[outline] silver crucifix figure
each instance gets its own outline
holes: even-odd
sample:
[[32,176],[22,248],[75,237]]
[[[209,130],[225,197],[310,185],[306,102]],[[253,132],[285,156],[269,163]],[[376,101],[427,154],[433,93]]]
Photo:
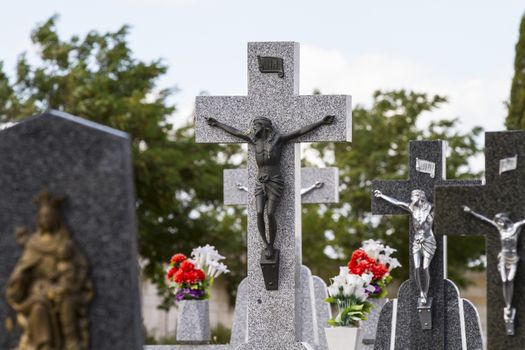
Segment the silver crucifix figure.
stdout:
[[[409,212],[412,216],[415,234],[412,247],[412,255],[414,260],[415,272],[415,281],[420,292],[419,303],[418,307],[425,307],[429,306],[428,294],[430,283],[430,278],[429,267],[437,247],[436,241],[432,230],[433,218],[433,205],[427,199],[424,191],[416,189],[411,192],[411,203],[402,202],[394,198],[385,195],[379,190],[374,190],[374,195],[387,201]],[[424,277],[422,282],[421,275],[421,267],[423,272]]]
[[497,229],[500,235],[501,245],[501,251],[498,255],[498,267],[503,285],[503,295],[505,304],[504,313],[504,319],[506,326],[507,335],[514,335],[514,322],[516,311],[512,306],[512,301],[514,289],[514,281],[517,270],[519,258],[517,250],[518,237],[522,227],[525,223],[525,220],[513,222],[507,213],[497,213],[492,220],[483,215],[476,212],[467,206],[462,206],[463,210],[476,218],[492,225]]

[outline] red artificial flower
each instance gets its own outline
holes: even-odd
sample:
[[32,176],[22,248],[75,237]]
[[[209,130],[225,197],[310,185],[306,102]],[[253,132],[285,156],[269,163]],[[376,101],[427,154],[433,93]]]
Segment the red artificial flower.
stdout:
[[388,268],[383,264],[379,263],[374,259],[368,256],[364,250],[358,249],[352,255],[351,259],[348,264],[348,267],[351,273],[358,275],[361,275],[365,273],[373,273],[373,281],[381,279],[388,272]]
[[377,263],[372,266],[371,271],[373,274],[373,280],[378,280],[384,277],[384,275],[388,272],[388,268],[383,264]]
[[178,264],[186,260],[188,258],[183,254],[179,253],[174,255],[173,255],[170,262],[173,266],[174,265]]
[[184,260],[180,265],[180,269],[187,273],[193,271],[195,268],[194,264],[190,261],[188,260]]
[[186,283],[187,279],[187,274],[181,269],[179,269],[176,273],[175,271],[173,278],[174,282],[179,283],[177,284],[182,284]]
[[176,267],[172,267],[168,272],[167,275],[167,279],[171,280],[171,279],[173,276],[178,270]]
[[194,284],[196,283],[198,279],[198,275],[196,270],[193,270],[186,273],[187,278],[186,281],[186,282],[190,284]]
[[198,270],[195,270],[197,276],[197,280],[200,281],[204,281],[206,277],[204,271],[200,269],[196,269]]

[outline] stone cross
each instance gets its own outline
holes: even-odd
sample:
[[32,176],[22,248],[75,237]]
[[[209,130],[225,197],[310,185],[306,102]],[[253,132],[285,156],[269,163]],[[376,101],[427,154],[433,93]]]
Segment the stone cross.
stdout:
[[[300,340],[309,343],[317,350],[327,350],[326,336],[324,330],[331,315],[329,304],[324,301],[328,296],[326,283],[320,278],[312,275],[310,269],[303,265],[301,269],[301,284],[300,288],[301,300],[301,313],[300,317],[301,331]],[[301,198],[303,204],[318,204],[339,203],[339,175],[338,168],[333,167],[323,168],[301,168],[302,193]],[[249,195],[247,191],[248,173],[247,169],[224,169],[224,204],[229,205],[247,205]],[[247,328],[246,329],[247,306],[246,302],[247,295],[246,280],[243,280],[238,288],[232,332],[230,344],[237,345],[246,342]],[[320,188],[315,184],[321,184]]]
[[[219,122],[234,126],[241,130],[250,130],[254,118],[267,117],[282,134],[321,120],[328,115],[336,116],[334,124],[323,126],[312,132],[293,140],[294,144],[284,145],[280,165],[281,173],[284,180],[284,192],[281,198],[276,215],[278,231],[276,246],[280,251],[280,261],[278,290],[266,290],[260,264],[263,245],[257,227],[255,199],[254,193],[257,179],[257,166],[253,147],[248,147],[248,187],[250,194],[247,208],[248,216],[248,343],[241,345],[238,349],[304,349],[305,345],[297,341],[300,331],[297,323],[301,309],[298,304],[301,263],[300,258],[301,226],[300,195],[300,142],[338,141],[345,142],[351,139],[351,104],[349,96],[298,96],[299,86],[299,44],[292,42],[261,42],[248,44],[248,96],[202,96],[196,98],[196,141],[204,143],[238,143],[243,141],[208,125],[207,118],[214,118]],[[260,62],[268,56],[274,69]]]
[[32,200],[44,188],[55,196],[65,196],[61,212],[75,244],[86,258],[89,266],[89,278],[93,283],[94,297],[89,307],[89,335],[90,349],[105,350],[140,350],[143,345],[143,326],[141,313],[139,289],[139,275],[134,187],[130,137],[126,133],[58,111],[50,110],[41,115],[30,117],[0,132],[0,349],[17,349],[20,334],[14,320],[15,315],[6,302],[6,282],[21,254],[22,250],[15,237],[15,228],[25,225],[32,233],[35,228],[36,208]]
[[523,234],[518,233],[515,254],[519,259],[513,285],[514,291],[511,304],[515,309],[514,322],[505,322],[504,313],[505,303],[504,292],[498,256],[502,250],[502,241],[497,227],[490,223],[480,220],[464,210],[461,206],[467,206],[473,211],[481,214],[491,220],[499,213],[507,213],[514,223],[525,219],[525,155],[525,131],[509,131],[505,132],[485,132],[485,172],[486,184],[477,186],[455,186],[444,188],[440,187],[436,188],[436,235],[486,235],[487,277],[487,315],[488,349],[520,349],[524,347],[525,341],[525,247]]
[[[301,179],[302,183],[301,190],[301,200],[302,204],[321,204],[338,203],[339,199],[338,182],[338,168],[331,167],[323,168],[317,168],[310,167],[301,169]],[[247,205],[248,201],[249,193],[247,186],[248,182],[248,173],[247,169],[225,169],[223,181],[224,185],[224,205]]]
[[[456,307],[456,314],[451,307],[452,302],[458,303],[457,289],[452,282],[446,280],[446,249],[445,236],[435,236],[437,248],[429,266],[430,284],[428,296],[431,301],[431,309],[423,307],[419,304],[420,291],[414,277],[416,273],[413,256],[409,260],[410,279],[404,282],[400,287],[397,300],[386,304],[381,313],[376,338],[375,349],[430,349],[445,349],[447,344],[446,336],[449,331],[447,323],[447,317],[464,312]],[[446,180],[446,174],[445,151],[446,143],[442,141],[410,141],[409,172],[410,176],[409,180],[374,180],[372,186],[373,190],[379,190],[385,195],[406,203],[411,203],[411,194],[413,190],[422,190],[429,201],[433,201],[434,186],[438,185],[465,184],[474,184],[480,181]],[[408,214],[407,211],[395,206],[383,199],[372,195],[372,213],[377,214],[384,214],[391,215]],[[412,223],[414,219],[410,218],[409,240],[411,253],[415,234]],[[452,293],[450,302],[448,293]],[[403,231],[395,234],[405,234]]]

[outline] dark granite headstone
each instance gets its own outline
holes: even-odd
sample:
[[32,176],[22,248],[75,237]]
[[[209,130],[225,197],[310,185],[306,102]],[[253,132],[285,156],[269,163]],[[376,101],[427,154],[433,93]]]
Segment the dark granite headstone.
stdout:
[[[445,274],[446,244],[442,236],[436,236],[437,249],[430,265],[430,287],[428,296],[432,299],[432,329],[423,329],[418,312],[418,302],[419,292],[414,279],[415,268],[412,256],[410,256],[410,279],[404,282],[400,287],[397,300],[390,302],[383,307],[377,328],[375,349],[447,349],[448,338],[457,336],[460,341],[455,349],[461,349],[461,340],[466,338],[465,333],[476,333],[476,330],[461,329],[460,324],[454,321],[455,314],[459,318],[464,310],[459,310],[458,306],[461,301],[453,283],[447,280]],[[411,191],[417,189],[424,191],[428,200],[432,202],[434,186],[438,184],[444,185],[457,184],[476,184],[480,181],[446,180],[445,171],[445,151],[446,143],[442,141],[410,141],[409,180],[373,180],[372,190],[379,190],[384,194],[404,202],[410,202]],[[408,213],[382,199],[372,195],[372,213],[377,214],[383,214],[392,215]],[[415,233],[410,218],[409,242],[411,248]],[[446,289],[448,285],[453,286],[451,290]],[[395,341],[395,346],[391,347],[391,341]],[[468,316],[474,319],[478,315]]]
[[53,195],[63,195],[67,198],[62,210],[64,218],[75,243],[88,259],[90,268],[89,277],[94,284],[95,296],[89,308],[90,349],[103,350],[119,350],[142,349],[143,332],[139,294],[136,231],[135,201],[129,137],[125,133],[57,111],[50,111],[38,116],[32,117],[0,132],[0,349],[13,349],[17,344],[19,334],[16,330],[9,332],[5,327],[7,318],[13,319],[14,313],[6,304],[5,295],[6,282],[22,251],[15,241],[15,227],[25,226],[34,231],[37,207],[32,202],[33,197],[46,187]]
[[[501,249],[500,236],[496,228],[475,218],[463,210],[461,206],[466,205],[472,209],[492,219],[496,213],[506,212],[514,222],[525,219],[525,207],[523,203],[525,199],[525,132],[521,131],[510,131],[506,132],[486,132],[485,137],[485,159],[486,185],[481,186],[465,186],[437,187],[435,192],[436,208],[435,232],[439,235],[486,235],[487,273],[487,329],[488,349],[525,349],[525,251],[523,231],[518,240],[518,254],[520,259],[514,285],[513,306],[517,310],[515,318],[515,335],[507,335],[503,314],[504,303],[501,278],[497,268],[498,262],[498,254]],[[515,169],[500,167],[500,160],[514,158],[517,154],[517,163]]]

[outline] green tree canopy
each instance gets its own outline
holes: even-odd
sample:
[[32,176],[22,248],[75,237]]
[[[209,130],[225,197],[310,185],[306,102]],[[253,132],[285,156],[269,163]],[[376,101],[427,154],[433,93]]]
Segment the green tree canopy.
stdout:
[[508,115],[506,121],[506,126],[509,130],[518,129],[525,129],[525,15],[523,15],[519,30],[519,38],[516,47],[516,52],[514,66],[515,73],[512,82],[510,101],[508,105]]
[[[447,155],[447,179],[475,178],[480,176],[470,169],[468,161],[480,152],[475,138],[482,132],[478,127],[467,133],[456,132],[458,119],[434,121],[427,128],[421,129],[418,125],[424,113],[432,112],[447,101],[444,97],[400,90],[385,92],[375,92],[371,108],[356,106],[353,111],[353,143],[339,143],[328,145],[319,144],[314,146],[325,158],[332,159],[331,154],[335,154],[335,164],[340,170],[340,204],[327,207],[306,206],[303,210],[303,253],[305,263],[312,268],[313,272],[325,278],[331,277],[337,273],[337,267],[347,263],[353,250],[358,248],[365,239],[379,239],[398,250],[396,255],[404,267],[393,274],[400,282],[408,278],[408,260],[410,256],[408,238],[408,220],[407,216],[371,217],[371,183],[373,179],[408,179],[409,140],[431,140],[442,139],[448,142],[450,154]],[[483,238],[449,237],[449,266],[449,274],[458,283],[464,283],[463,272],[468,262],[477,259],[484,251]]]
[[[134,57],[127,41],[129,28],[124,26],[116,32],[100,33],[93,31],[82,37],[75,36],[66,41],[58,36],[55,16],[33,30],[31,38],[39,53],[38,63],[31,63],[24,53],[19,57],[14,78],[9,80],[0,61],[0,122],[12,122],[51,108],[65,111],[127,132],[131,135],[136,186],[140,253],[144,262],[143,273],[158,285],[165,298],[164,308],[171,304],[164,283],[164,264],[174,252],[190,253],[191,248],[209,243],[216,246],[227,259],[232,272],[228,277],[230,290],[234,290],[245,272],[246,232],[245,210],[241,208],[225,208],[222,204],[222,175],[224,167],[237,167],[232,158],[240,153],[238,146],[195,144],[191,125],[174,130],[169,118],[176,108],[167,101],[173,90],[158,88],[158,79],[168,71],[162,61],[144,62]],[[324,160],[335,154],[335,162],[325,161],[340,168],[341,182],[341,203],[333,206],[303,206],[303,260],[317,274],[326,279],[337,273],[337,267],[346,263],[352,250],[358,247],[363,239],[379,238],[400,251],[397,255],[405,267],[395,275],[400,279],[407,278],[409,253],[406,218],[393,217],[373,220],[370,213],[370,187],[372,179],[407,178],[408,140],[441,138],[449,142],[451,153],[448,158],[447,174],[449,178],[471,177],[468,160],[479,152],[475,139],[481,131],[478,127],[469,133],[455,132],[457,120],[444,120],[432,123],[425,131],[417,127],[423,113],[433,111],[446,101],[443,97],[402,91],[376,92],[371,108],[357,106],[353,112],[353,144],[314,145]],[[460,276],[460,269],[468,260],[477,258],[483,251],[482,239],[468,239],[452,238],[460,243],[449,246],[449,250],[457,250],[461,254],[452,254],[449,263],[454,276]]]
[[24,53],[18,59],[15,78],[11,82],[0,66],[0,122],[12,122],[50,108],[64,111],[129,133],[132,141],[135,178],[136,182],[140,256],[144,259],[144,275],[157,283],[165,297],[163,264],[176,252],[190,253],[192,248],[208,243],[216,246],[222,254],[227,256],[233,272],[228,278],[237,283],[244,273],[242,260],[238,253],[245,251],[244,237],[241,233],[241,215],[227,215],[222,206],[222,171],[237,151],[237,146],[227,146],[195,144],[192,129],[188,126],[175,131],[169,119],[176,108],[166,100],[174,90],[157,88],[157,80],[168,71],[162,61],[144,62],[134,57],[127,41],[130,27],[124,26],[115,32],[101,33],[93,31],[83,37],[75,36],[67,40],[60,39],[56,26],[57,16],[36,27],[30,36],[39,53],[38,62],[32,65]]

